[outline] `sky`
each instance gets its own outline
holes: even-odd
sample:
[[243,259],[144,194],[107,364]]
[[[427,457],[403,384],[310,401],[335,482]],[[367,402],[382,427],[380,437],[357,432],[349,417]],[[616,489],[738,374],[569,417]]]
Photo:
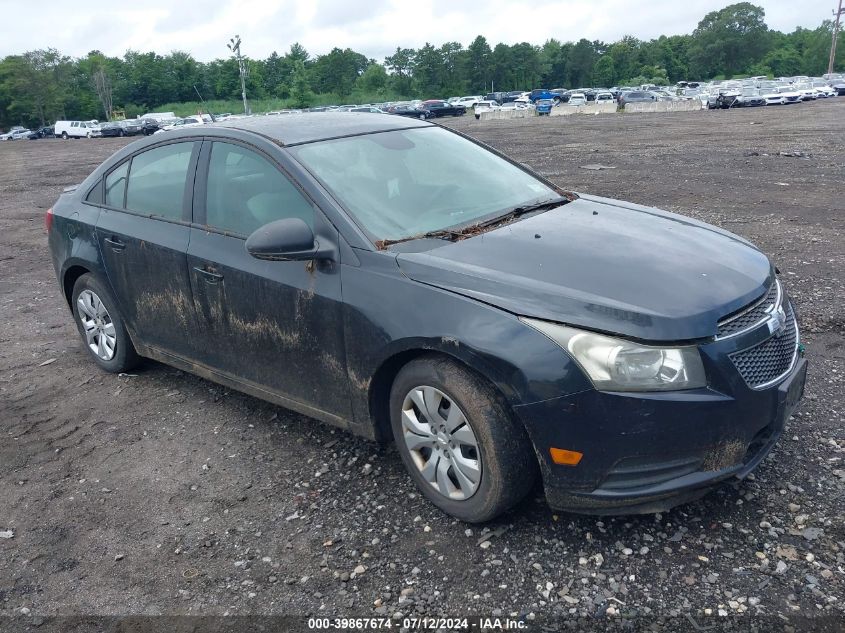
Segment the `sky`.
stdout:
[[[399,46],[417,48],[429,42],[437,46],[450,40],[467,45],[480,33],[492,44],[525,42],[540,44],[552,37],[568,42],[583,38],[612,42],[627,34],[645,40],[658,36],[691,33],[705,14],[731,4],[732,0],[573,0],[553,2],[548,0],[371,0],[364,2],[344,0],[143,0],[108,2],[83,0],[0,0],[0,15],[5,16],[0,41],[0,57],[49,46],[76,58],[96,49],[110,56],[121,56],[128,49],[166,54],[174,50],[186,51],[202,62],[228,56],[227,41],[236,34],[242,36],[242,53],[253,58],[265,58],[274,50],[283,55],[295,41],[301,43],[312,56],[325,53],[335,47],[349,48],[381,62]],[[832,16],[836,0],[751,0],[765,9],[768,27],[788,33],[798,26],[813,28]]]

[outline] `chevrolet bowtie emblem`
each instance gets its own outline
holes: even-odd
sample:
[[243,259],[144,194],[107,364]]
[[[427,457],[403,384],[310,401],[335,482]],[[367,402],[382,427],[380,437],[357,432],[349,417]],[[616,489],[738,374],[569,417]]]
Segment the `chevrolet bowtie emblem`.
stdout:
[[778,307],[771,315],[767,323],[770,334],[779,337],[784,333],[786,326],[786,315],[783,307]]

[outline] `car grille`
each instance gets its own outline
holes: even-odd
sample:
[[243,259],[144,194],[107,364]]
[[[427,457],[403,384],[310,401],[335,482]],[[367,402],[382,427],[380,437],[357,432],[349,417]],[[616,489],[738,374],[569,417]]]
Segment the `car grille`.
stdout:
[[776,280],[770,287],[766,295],[741,310],[737,313],[722,320],[718,324],[717,339],[727,338],[751,329],[764,321],[778,304],[781,298],[780,282]]
[[781,333],[777,333],[756,346],[728,355],[747,384],[753,388],[761,388],[769,385],[788,373],[792,368],[796,356],[798,335],[795,315],[791,305],[787,302],[784,307],[786,316],[786,324]]

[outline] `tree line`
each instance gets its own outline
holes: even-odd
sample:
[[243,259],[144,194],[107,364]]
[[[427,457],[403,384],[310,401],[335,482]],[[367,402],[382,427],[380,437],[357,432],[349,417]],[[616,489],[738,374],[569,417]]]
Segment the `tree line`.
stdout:
[[[526,43],[492,45],[480,34],[466,47],[455,41],[436,46],[428,43],[417,49],[399,47],[381,62],[349,49],[335,48],[323,55],[312,56],[297,42],[282,56],[275,52],[265,59],[246,59],[246,85],[249,98],[281,107],[305,107],[321,103],[374,102],[404,98],[432,98],[486,93],[492,90],[630,85],[646,83],[670,84],[680,80],[704,80],[745,75],[792,76],[799,74],[817,76],[826,71],[833,24],[828,19],[815,29],[798,28],[789,34],[768,29],[763,8],[744,1],[706,14],[692,34],[664,36],[646,41],[628,35],[613,43],[584,39],[570,43],[551,38],[541,45]],[[0,62],[0,126],[48,124],[57,119],[107,119],[115,107],[133,116],[162,106],[196,102],[199,97],[236,104],[241,93],[238,63],[234,57],[202,63],[186,52],[175,51],[166,55],[128,50],[122,57],[111,57],[95,50],[80,58],[69,57],[51,48],[4,57]],[[837,54],[837,69],[842,70],[845,46]]]

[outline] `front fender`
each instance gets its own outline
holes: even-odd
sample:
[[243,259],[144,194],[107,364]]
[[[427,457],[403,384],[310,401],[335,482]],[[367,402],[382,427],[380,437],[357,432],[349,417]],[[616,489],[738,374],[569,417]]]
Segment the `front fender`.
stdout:
[[373,379],[385,364],[412,351],[436,351],[452,357],[478,372],[491,382],[514,407],[590,389],[590,383],[578,366],[560,347],[545,336],[520,321],[515,315],[468,297],[412,280],[401,274],[392,257],[386,253],[360,252],[361,267],[344,266],[342,272],[344,303],[344,323],[348,371],[356,425],[372,424],[370,397]]

